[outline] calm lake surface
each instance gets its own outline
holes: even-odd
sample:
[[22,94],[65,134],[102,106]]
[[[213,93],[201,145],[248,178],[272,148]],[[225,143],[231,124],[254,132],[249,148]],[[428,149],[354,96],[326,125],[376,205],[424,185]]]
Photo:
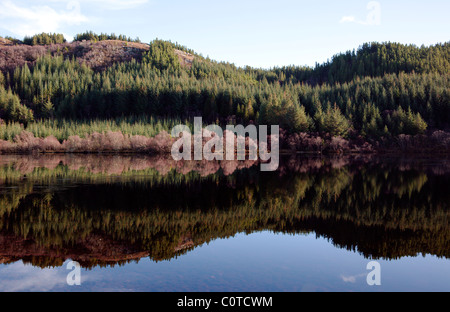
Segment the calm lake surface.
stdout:
[[[450,186],[450,158],[404,158],[359,156],[340,158],[300,157],[283,159],[279,171],[270,173],[260,172],[258,164],[251,162],[177,162],[160,158],[137,156],[52,155],[48,156],[0,156],[0,291],[252,291],[450,291]],[[381,265],[381,286],[369,286],[367,264],[375,260]],[[72,271],[71,260],[81,264],[81,286],[68,286],[67,277]]]

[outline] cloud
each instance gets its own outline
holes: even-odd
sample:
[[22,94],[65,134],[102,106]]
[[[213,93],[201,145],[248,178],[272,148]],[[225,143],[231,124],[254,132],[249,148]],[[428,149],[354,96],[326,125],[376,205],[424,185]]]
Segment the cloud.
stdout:
[[353,16],[344,16],[340,21],[340,23],[353,22],[357,21],[355,20],[357,19]]
[[366,21],[358,20],[353,16],[344,16],[340,21],[340,23],[354,23],[362,25],[371,25],[370,23]]
[[349,276],[341,275],[341,279],[346,283],[350,283],[354,284],[358,278],[361,278],[366,276],[366,274],[361,274],[357,275]]
[[[94,5],[102,9],[117,10],[122,10],[135,8],[140,6],[149,2],[149,0],[78,0],[79,4],[83,4],[83,7],[93,6]],[[52,0],[52,2],[57,3],[66,3],[72,0]]]
[[33,34],[44,32],[58,32],[63,26],[72,25],[78,25],[89,21],[89,19],[81,13],[80,5],[79,2],[73,1],[67,2],[65,10],[56,10],[47,5],[26,6],[22,7],[15,4],[9,0],[0,1],[0,27],[20,36],[35,35]]
[[49,291],[57,287],[66,286],[66,277],[67,273],[59,271],[47,269],[42,270],[25,265],[21,262],[17,262],[8,266],[1,270],[0,269],[1,275],[0,291],[3,292],[36,291]]
[[368,14],[367,15],[365,20],[359,20],[354,16],[343,16],[340,21],[340,23],[354,23],[367,26],[377,26],[381,24],[381,5],[379,2],[375,1],[370,1],[367,5]]
[[[5,266],[0,266],[0,292],[23,292],[25,291],[40,292],[59,291],[71,289],[67,284],[67,277],[70,272],[66,265],[72,260],[67,260],[61,267],[55,268],[50,268],[42,269],[19,261]],[[94,283],[100,279],[100,275],[90,272],[88,277],[87,271],[82,271],[81,274],[82,288],[85,283]]]
[[147,0],[129,0],[125,1],[119,0],[91,0],[88,2],[93,3],[98,3],[108,8],[113,10],[128,9],[134,8],[147,3],[149,1]]

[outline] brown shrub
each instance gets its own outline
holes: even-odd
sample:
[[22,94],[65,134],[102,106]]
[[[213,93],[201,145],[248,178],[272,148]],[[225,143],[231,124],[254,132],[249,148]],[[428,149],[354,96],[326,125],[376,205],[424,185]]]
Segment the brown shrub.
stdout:
[[16,145],[17,146],[15,146],[18,151],[37,151],[41,149],[42,147],[42,139],[36,138],[35,139],[34,134],[26,131],[22,131],[21,133],[15,136],[14,141]]
[[349,142],[341,137],[333,137],[331,140],[331,141],[327,147],[327,150],[333,152],[338,153],[342,153],[349,150]]
[[130,148],[134,151],[143,152],[147,150],[150,145],[151,139],[143,136],[135,135],[137,136],[131,136],[129,140],[130,142]]
[[295,133],[284,138],[286,147],[293,151],[314,152],[322,151],[324,147],[323,145],[323,141],[321,137],[317,135],[304,133]]
[[101,145],[100,149],[105,149],[108,151],[110,150],[114,151],[129,150],[131,145],[129,141],[128,136],[124,136],[121,132],[107,132],[107,133],[103,135],[100,139],[100,143]]
[[8,141],[0,140],[0,152],[6,153],[10,153],[14,152],[15,147],[13,143]]
[[50,136],[42,140],[42,150],[45,151],[50,151],[57,152],[62,151],[62,146],[60,142],[54,136]]
[[151,139],[149,144],[148,149],[150,152],[161,153],[170,153],[171,151],[172,146],[175,141],[166,131],[162,131],[162,132],[158,134],[158,135]]
[[65,152],[80,152],[83,148],[87,148],[84,146],[84,142],[77,134],[76,136],[72,136],[65,140],[62,145]]
[[437,131],[433,133],[431,137],[433,143],[437,145],[439,147],[446,149],[450,149],[450,133],[442,131]]

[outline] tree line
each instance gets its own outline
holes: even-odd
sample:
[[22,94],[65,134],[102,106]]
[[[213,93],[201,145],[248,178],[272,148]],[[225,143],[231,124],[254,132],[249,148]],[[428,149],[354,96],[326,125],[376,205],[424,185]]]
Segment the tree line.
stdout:
[[114,34],[115,33],[109,34],[104,33],[98,34],[97,34],[91,31],[86,31],[86,32],[75,35],[74,40],[75,41],[84,41],[82,40],[90,41],[99,42],[97,41],[112,40],[118,40],[123,41],[140,43],[141,42],[139,38],[139,37],[133,39],[122,34],[118,35]]
[[[67,42],[67,41],[63,34],[53,33],[47,33],[43,32],[32,36],[25,36],[22,41],[15,38],[9,37],[4,37],[16,44],[23,44],[32,46],[39,45],[62,44]],[[113,33],[109,34],[103,33],[97,34],[92,31],[87,31],[83,33],[76,34],[73,40],[75,42],[84,40],[97,42],[107,40],[117,40],[131,42],[141,43],[139,37],[132,39],[131,37],[123,35],[124,34],[117,35]]]
[[61,44],[66,42],[66,40],[63,34],[49,33],[42,33],[37,35],[31,36],[26,36],[23,40],[23,44],[35,46],[33,45],[40,45]]

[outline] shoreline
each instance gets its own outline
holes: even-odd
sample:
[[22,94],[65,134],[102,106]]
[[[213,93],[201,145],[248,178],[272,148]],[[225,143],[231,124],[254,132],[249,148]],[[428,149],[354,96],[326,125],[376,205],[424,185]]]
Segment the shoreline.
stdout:
[[[299,151],[293,151],[284,150],[280,151],[280,156],[326,156],[324,157],[333,156],[356,156],[365,155],[378,156],[382,155],[393,156],[422,156],[426,155],[433,156],[450,156],[450,151],[423,150],[421,151],[403,151],[382,149],[369,152],[365,151],[359,151],[329,152]],[[103,150],[95,151],[39,151],[35,150],[14,152],[2,151],[0,149],[0,156],[8,156],[12,155],[25,156],[65,155],[83,155],[116,156],[170,156],[170,153],[165,152],[161,153],[151,153],[143,151],[134,151],[130,150],[124,151],[101,151]]]
[[[409,155],[414,154],[450,155],[450,132],[440,131],[434,131],[424,135],[401,135],[376,141],[360,136],[353,136],[346,138],[316,133],[294,133],[290,134],[282,130],[279,137],[269,136],[267,141],[268,149],[272,151],[272,144],[278,144],[274,148],[279,150],[281,155],[371,155]],[[70,136],[66,139],[61,141],[54,136],[36,137],[32,132],[22,131],[11,140],[0,140],[0,155],[15,154],[21,155],[40,154],[105,154],[136,155],[140,154],[149,155],[171,155],[172,148],[180,138],[174,138],[168,132],[163,130],[153,137],[125,134],[119,131],[96,132]],[[245,141],[245,147],[247,155],[252,146],[258,148],[257,143],[246,136]],[[206,131],[203,135],[202,147],[205,147],[215,136]],[[233,133],[235,143],[241,137]],[[227,146],[223,146],[224,159]]]

